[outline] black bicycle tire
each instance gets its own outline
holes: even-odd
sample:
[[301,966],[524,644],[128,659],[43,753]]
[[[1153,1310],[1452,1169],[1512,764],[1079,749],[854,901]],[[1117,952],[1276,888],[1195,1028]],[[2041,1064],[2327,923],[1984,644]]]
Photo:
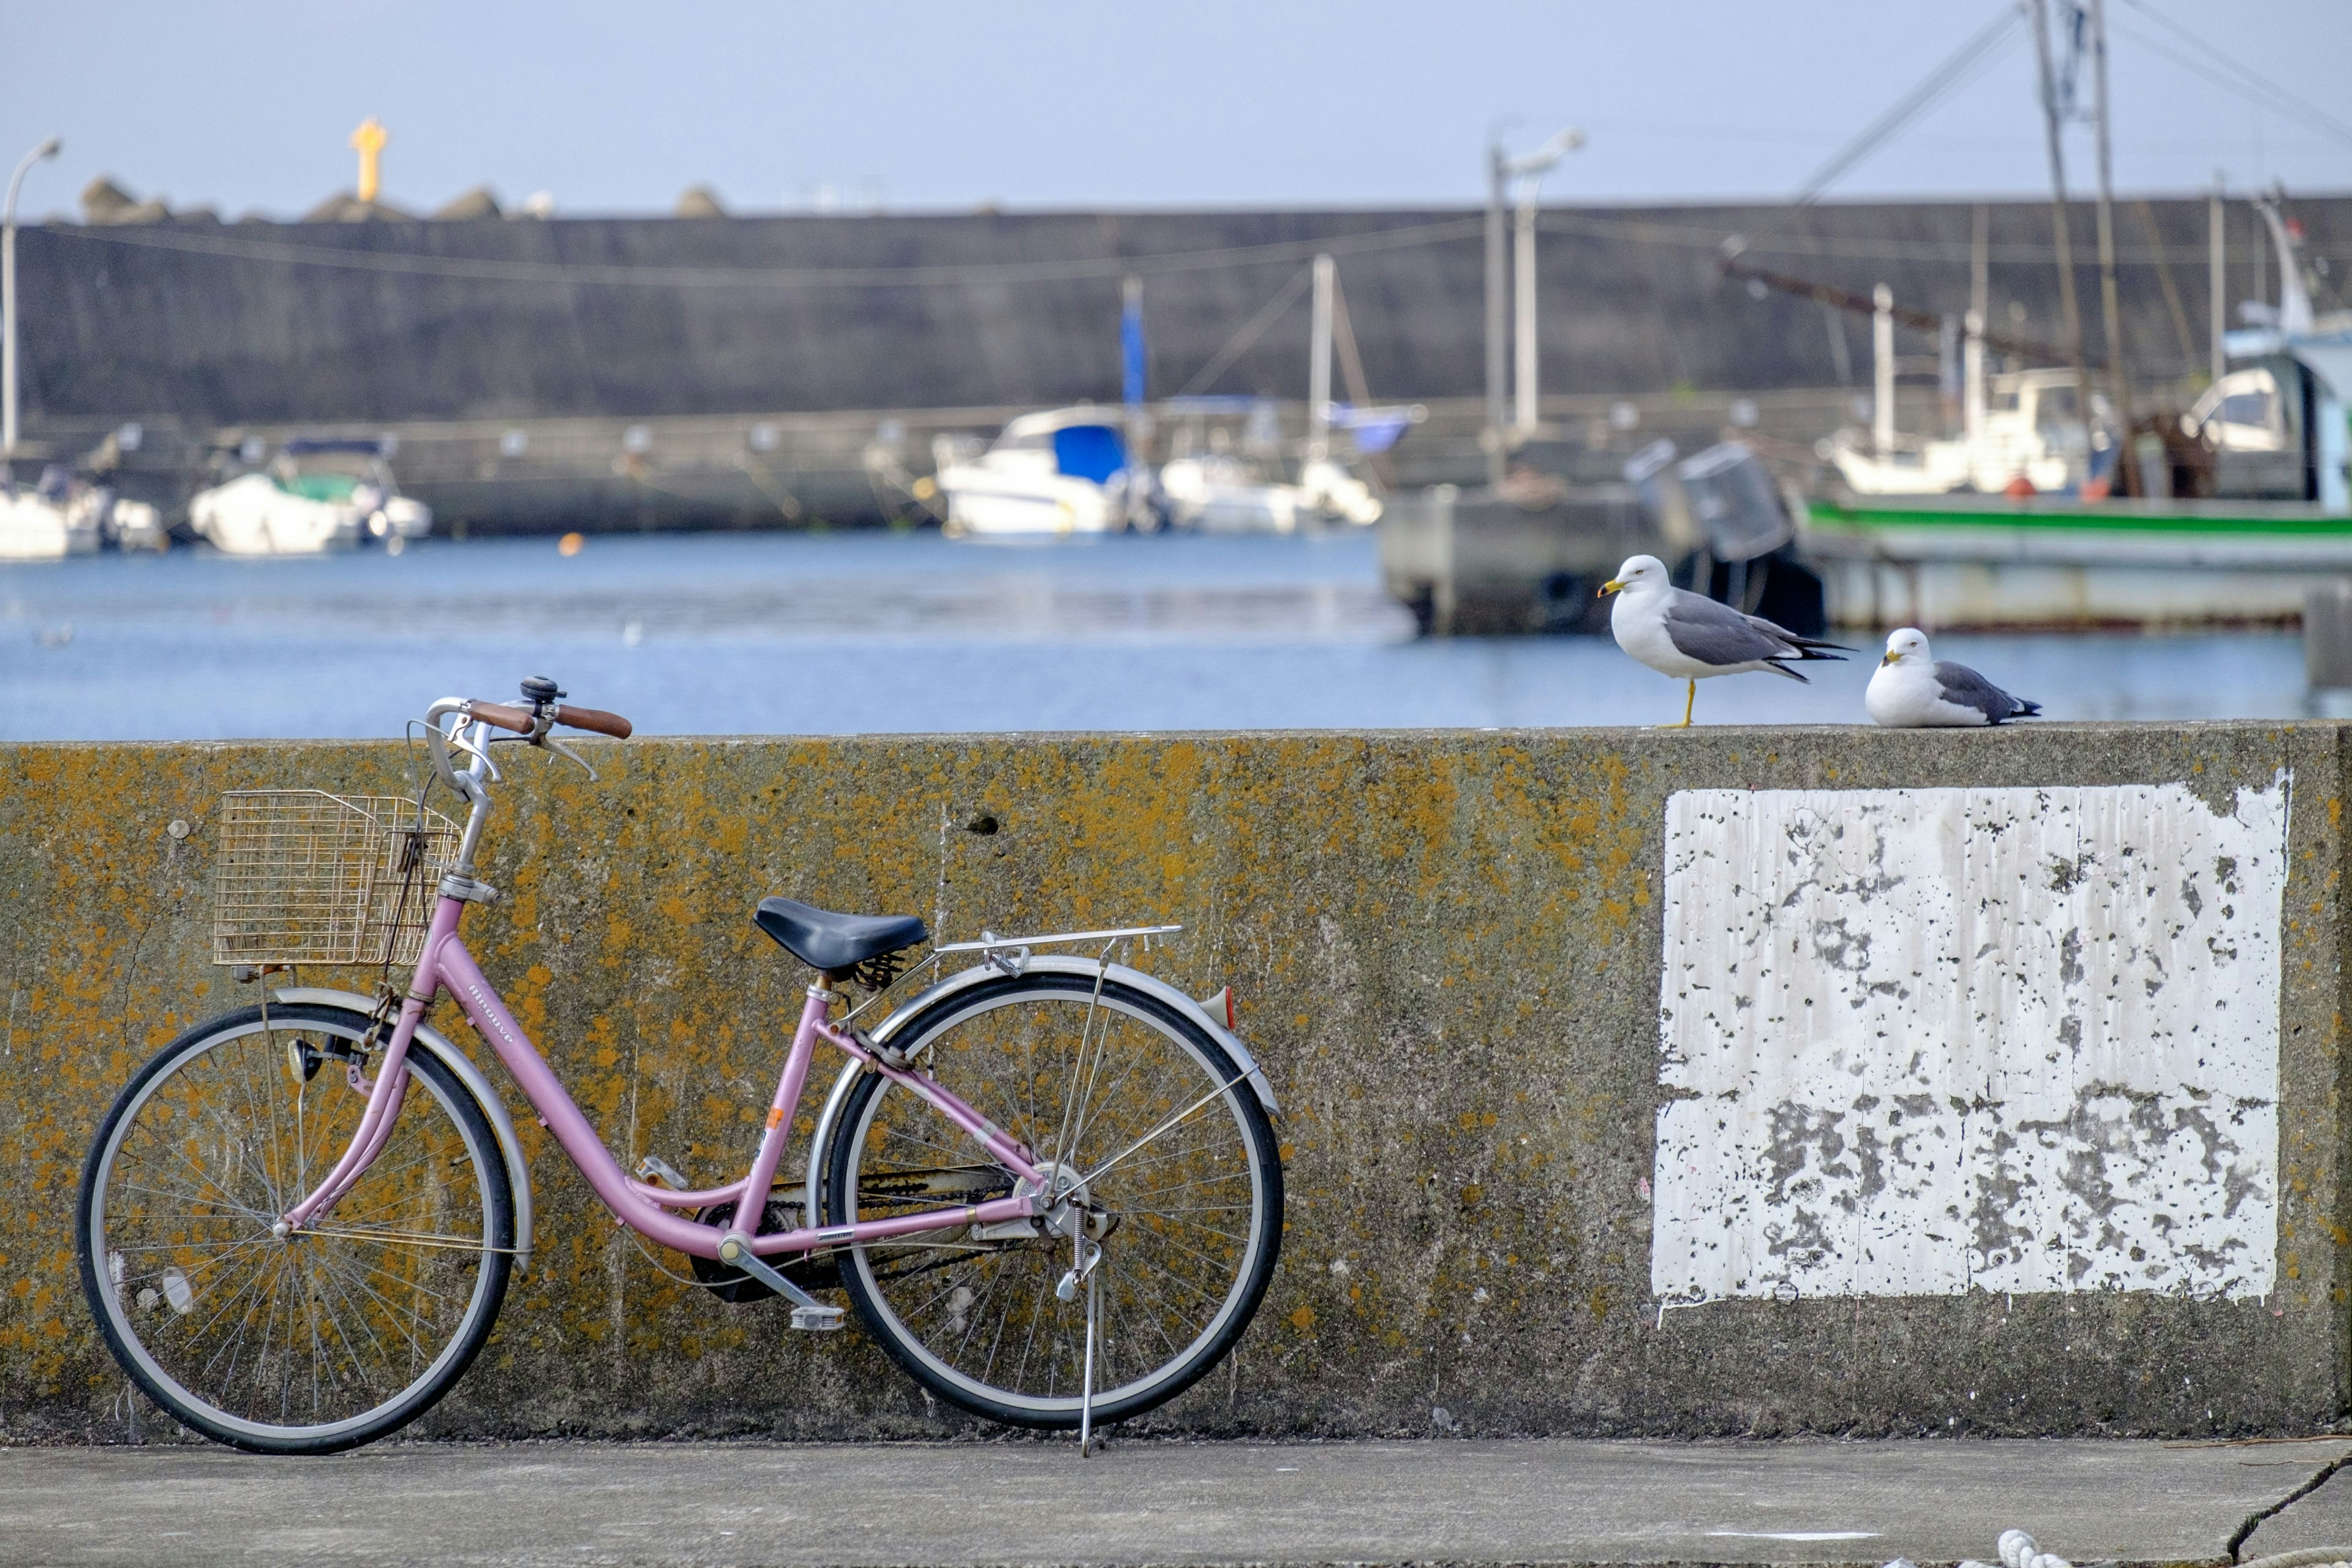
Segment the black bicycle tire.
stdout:
[[[1223,1046],[1192,1020],[1150,993],[1108,981],[1100,992],[1182,1034],[1229,1085],[1265,1196],[1263,1232],[1238,1304],[1208,1344],[1191,1350],[1178,1373],[1127,1398],[1096,1404],[1092,1417],[1098,1426],[1142,1415],[1178,1397],[1229,1355],[1261,1306],[1278,1260],[1284,1227],[1284,1188],[1279,1145],[1265,1110]],[[933,1394],[966,1411],[1001,1423],[1040,1430],[1071,1430],[1081,1425],[1078,1412],[1043,1412],[993,1400],[945,1379],[903,1339],[898,1320],[870,1290],[856,1248],[844,1247],[837,1257],[840,1279],[863,1327],[897,1365]],[[1030,989],[1081,997],[1097,991],[1093,978],[1055,972],[992,979],[937,1000],[892,1033],[893,1042],[908,1047],[924,1038],[929,1014],[964,1014],[973,1003]],[[827,1176],[824,1200],[828,1226],[850,1224],[845,1195],[850,1184],[849,1164],[867,1106],[889,1080],[877,1074],[863,1075],[845,1103],[822,1163]]]
[[[75,1245],[85,1302],[113,1360],[155,1405],[194,1432],[243,1451],[278,1455],[322,1455],[346,1451],[389,1436],[425,1415],[462,1378],[493,1331],[511,1279],[516,1210],[506,1163],[489,1119],[467,1087],[444,1064],[422,1048],[412,1048],[407,1062],[439,1090],[472,1143],[494,1244],[484,1268],[489,1273],[486,1308],[461,1328],[462,1343],[426,1384],[413,1385],[357,1424],[325,1437],[264,1437],[223,1425],[204,1408],[189,1405],[156,1378],[126,1343],[102,1293],[91,1219],[102,1165],[126,1112],[142,1100],[142,1091],[183,1057],[219,1034],[264,1021],[264,1009],[257,1005],[226,1013],[194,1026],[157,1052],[120,1092],[102,1122],[84,1163],[76,1207]],[[270,1006],[267,1015],[269,1025],[332,1024],[364,1033],[371,1020],[358,1010],[308,1003]]]

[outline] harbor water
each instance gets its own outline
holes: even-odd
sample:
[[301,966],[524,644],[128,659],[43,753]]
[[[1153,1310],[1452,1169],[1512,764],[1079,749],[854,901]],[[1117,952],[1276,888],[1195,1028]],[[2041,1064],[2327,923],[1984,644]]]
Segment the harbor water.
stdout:
[[[568,557],[549,539],[431,542],[405,552],[257,562],[192,551],[0,567],[0,738],[46,740],[392,736],[439,695],[507,697],[524,674],[553,675],[579,701],[626,713],[645,733],[784,733],[1533,726],[1655,723],[1680,716],[1683,689],[1595,638],[1416,639],[1410,618],[1381,593],[1371,537],[1131,537],[1031,547],[974,546],[924,533],[598,536]],[[2066,719],[2290,718],[2315,712],[2293,634],[1943,636],[1934,646]],[[1755,673],[1701,684],[1698,722],[1866,722],[1861,698],[1878,648],[1860,635],[1851,663],[1811,666],[1811,685]]]

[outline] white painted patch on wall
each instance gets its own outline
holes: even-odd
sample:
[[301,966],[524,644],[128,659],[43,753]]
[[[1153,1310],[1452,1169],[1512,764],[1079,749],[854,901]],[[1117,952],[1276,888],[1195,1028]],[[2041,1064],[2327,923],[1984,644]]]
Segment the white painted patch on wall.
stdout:
[[1666,809],[1661,1083],[1671,1094],[1657,1128],[1653,1289],[1661,1300],[2128,1289],[2235,1298],[2268,1294],[2275,1276],[2280,933],[2290,781],[2283,771],[2271,789],[2240,791],[2233,812],[2217,816],[2186,784],[2067,789],[1677,792]]

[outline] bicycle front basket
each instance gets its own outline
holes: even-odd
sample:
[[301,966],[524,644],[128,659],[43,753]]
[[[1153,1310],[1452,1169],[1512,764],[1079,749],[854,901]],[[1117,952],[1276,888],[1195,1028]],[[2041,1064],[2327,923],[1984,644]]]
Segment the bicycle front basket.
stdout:
[[418,958],[437,882],[457,853],[458,826],[446,816],[402,797],[336,795],[315,790],[242,790],[224,793],[219,818],[213,962],[217,964],[280,965],[412,964]]

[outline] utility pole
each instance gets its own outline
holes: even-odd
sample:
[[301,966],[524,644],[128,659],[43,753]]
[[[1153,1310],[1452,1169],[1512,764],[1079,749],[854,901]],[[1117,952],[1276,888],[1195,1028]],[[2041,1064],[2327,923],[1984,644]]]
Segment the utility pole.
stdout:
[[1314,257],[1310,335],[1309,437],[1307,456],[1319,460],[1328,456],[1335,271],[1333,258],[1326,253]]
[[1498,140],[1490,143],[1486,262],[1487,441],[1490,478],[1498,482],[1505,469],[1506,331],[1505,209],[1512,179],[1525,181],[1517,218],[1517,434],[1531,433],[1538,426],[1535,230],[1537,190],[1543,174],[1585,141],[1580,130],[1566,128],[1532,153],[1507,159]]
[[2075,380],[2076,411],[2085,433],[2087,464],[2091,416],[2088,376],[2085,365],[2068,218],[2057,89],[2047,30],[2047,0],[2030,0],[2053,194],[2053,215],[2063,324]]
[[1506,383],[1507,289],[1505,239],[1506,160],[1498,139],[1490,142],[1488,163],[1489,184],[1486,230],[1486,418],[1485,434],[1490,481],[1499,481],[1505,470],[1504,434]]
[[2137,464],[2131,386],[2126,362],[2116,269],[2112,211],[2112,155],[2105,0],[2088,0],[2096,106],[2098,193],[2096,211],[2104,333],[2106,341],[2111,396],[2119,426],[2116,473],[2127,496],[2147,495]]
[[1538,180],[1531,178],[1524,183],[1517,213],[1514,261],[1515,274],[1515,430],[1522,436],[1532,435],[1539,424],[1538,400],[1538,282],[1536,268],[1536,222],[1538,215]]
[[2217,383],[2225,373],[2226,354],[2224,341],[2226,327],[2224,173],[2217,168],[2209,199],[2209,293],[2210,377]]
[[1582,132],[1570,127],[1560,132],[1537,150],[1507,163],[1507,174],[1523,181],[1518,208],[1516,254],[1517,283],[1517,386],[1516,431],[1523,437],[1532,435],[1539,425],[1538,280],[1536,262],[1536,224],[1538,214],[1538,195],[1542,176],[1562,157],[1584,144]]
[[18,440],[18,390],[16,294],[16,213],[20,186],[34,163],[55,157],[61,149],[61,139],[52,135],[28,153],[16,166],[6,188],[5,208],[0,210],[0,478],[5,478],[5,459],[14,457]]

